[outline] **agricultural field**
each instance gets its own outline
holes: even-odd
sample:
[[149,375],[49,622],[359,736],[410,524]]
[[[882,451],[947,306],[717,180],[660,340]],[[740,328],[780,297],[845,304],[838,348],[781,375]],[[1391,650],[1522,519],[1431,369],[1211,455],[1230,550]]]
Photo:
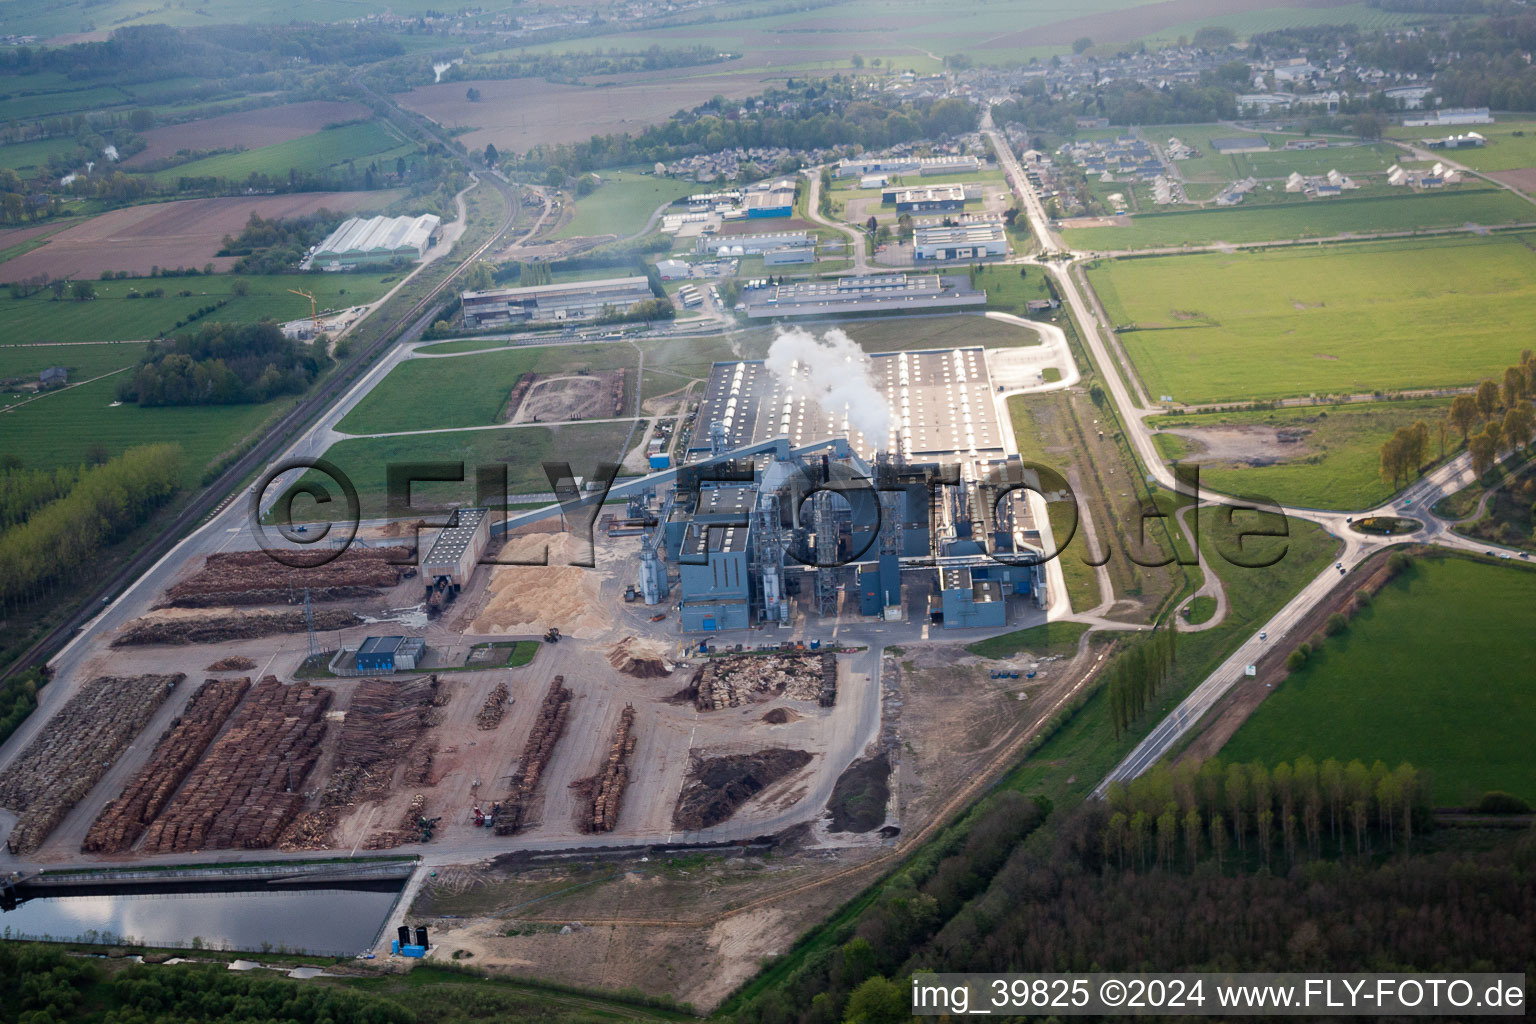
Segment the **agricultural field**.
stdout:
[[96,279],[102,271],[126,271],[135,276],[149,276],[152,268],[201,267],[210,262],[221,272],[234,264],[234,258],[215,257],[226,235],[237,235],[253,213],[268,219],[300,216],[323,210],[344,214],[385,208],[404,194],[396,189],[371,192],[300,193],[282,195],[195,199],[120,208],[88,219],[49,237],[47,244],[0,263],[0,283],[19,281],[41,275]]
[[1471,384],[1508,366],[1512,342],[1508,326],[1536,315],[1536,254],[1523,235],[1476,236],[1099,262],[1089,275],[1148,392],[1186,404]]
[[1398,127],[1388,129],[1392,138],[1416,144],[1425,139],[1474,131],[1489,140],[1484,148],[1448,151],[1435,154],[1482,172],[1511,170],[1536,167],[1536,119],[1499,113],[1495,124],[1456,126],[1447,129]]
[[1332,169],[1346,175],[1363,176],[1375,174],[1384,176],[1389,168],[1398,161],[1402,154],[1396,147],[1382,143],[1370,145],[1341,145],[1319,150],[1283,150],[1266,153],[1241,154],[1230,158],[1236,163],[1240,177],[1250,175],[1262,179],[1284,179],[1294,172],[1306,175],[1325,175]]
[[[395,462],[464,462],[467,477],[464,483],[420,483],[412,485],[412,504],[421,508],[469,504],[474,498],[474,466],[507,463],[509,492],[545,495],[550,488],[541,464],[546,461],[566,461],[578,475],[588,475],[599,461],[620,461],[632,430],[629,421],[554,426],[525,426],[402,435],[378,438],[349,438],[332,445],[324,456],[350,477],[358,489],[363,518],[383,517],[387,509],[386,467]],[[302,496],[294,504],[295,519],[306,519],[316,507]]]
[[0,168],[14,170],[24,176],[42,169],[50,157],[56,154],[72,154],[80,147],[73,138],[52,138],[43,140],[16,143],[0,146]]
[[[70,383],[77,383],[135,365],[144,354],[146,345],[132,342],[109,342],[98,344],[34,345],[0,345],[0,379],[35,380],[44,369],[60,365],[68,371]],[[0,396],[0,404],[7,406],[13,404],[13,395]],[[28,392],[23,398],[32,397]]]
[[[280,322],[309,316],[310,300],[291,293],[290,288],[313,293],[320,310],[368,303],[380,297],[399,277],[376,273],[343,274],[235,275],[145,278],[92,283],[98,297],[92,301],[54,300],[48,290],[18,300],[0,289],[0,321],[6,325],[5,344],[142,340],[175,331],[175,324],[201,308],[224,302],[206,321],[253,322],[267,317]],[[165,289],[163,298],[127,298],[130,291],[145,293],[153,289]],[[242,286],[247,295],[234,294]]]
[[1525,567],[1437,557],[1422,558],[1378,593],[1372,603],[1353,618],[1347,631],[1326,641],[1303,668],[1291,674],[1234,735],[1221,753],[1230,760],[1262,760],[1269,764],[1307,754],[1316,759],[1407,761],[1432,774],[1436,804],[1465,807],[1489,790],[1502,790],[1536,802],[1536,747],[1529,741],[1536,727],[1536,650],[1528,640],[1536,630],[1536,573]]
[[125,168],[132,169],[172,158],[182,151],[205,151],[236,148],[255,150],[294,140],[319,132],[327,126],[368,118],[371,111],[360,103],[337,101],[309,101],[219,115],[185,123],[152,128],[142,134],[146,148],[123,162]]
[[1181,38],[1191,38],[1202,28],[1218,26],[1232,29],[1242,39],[1254,34],[1321,25],[1353,25],[1365,32],[1405,25],[1432,23],[1439,20],[1421,13],[1392,11],[1369,3],[1347,2],[1329,6],[1277,5],[1264,8],[1194,18],[1157,29],[1142,40],[1149,48],[1172,45]]
[[262,405],[200,406],[148,408],[116,404],[116,377],[109,377],[81,386],[52,393],[0,415],[0,453],[17,455],[28,468],[43,468],[85,462],[93,446],[101,445],[113,456],[132,446],[160,442],[181,444],[184,456],[183,485],[196,486],[208,465],[249,438],[268,418],[296,401],[291,395]]
[[612,235],[622,238],[641,233],[652,213],[660,206],[699,190],[699,186],[686,181],[627,172],[605,172],[599,174],[602,184],[591,194],[575,201],[574,214],[562,224],[552,237],[559,238],[605,235]]
[[417,148],[386,122],[373,120],[328,129],[275,144],[207,157],[157,172],[153,176],[162,183],[171,183],[183,177],[212,177],[240,181],[255,173],[282,177],[292,170],[302,173],[318,173],[351,162],[390,161]]
[[[24,120],[78,112],[92,112],[129,103],[133,98],[123,89],[109,85],[63,90],[49,90],[46,82],[27,82],[27,76],[5,78],[10,93],[0,101],[0,121]],[[23,95],[23,90],[41,90]]]
[[1536,223],[1536,206],[1507,190],[1468,184],[1444,191],[1415,193],[1397,190],[1366,196],[1311,200],[1302,198],[1270,204],[1244,205],[1234,208],[1138,213],[1126,227],[1065,228],[1060,234],[1073,248],[1108,251],[1330,237],[1348,233],[1377,233],[1461,227],[1466,224],[1495,225]]
[[[1444,420],[1449,398],[1411,401],[1304,407],[1234,413],[1154,417],[1147,420],[1166,459],[1199,463],[1201,486],[1215,491],[1263,496],[1287,505],[1350,510],[1371,508],[1389,499],[1394,489],[1381,479],[1379,449],[1395,429],[1422,420],[1431,426],[1431,454],[1438,454],[1438,423]],[[1453,428],[1447,435],[1447,454],[1454,454],[1462,443]]]

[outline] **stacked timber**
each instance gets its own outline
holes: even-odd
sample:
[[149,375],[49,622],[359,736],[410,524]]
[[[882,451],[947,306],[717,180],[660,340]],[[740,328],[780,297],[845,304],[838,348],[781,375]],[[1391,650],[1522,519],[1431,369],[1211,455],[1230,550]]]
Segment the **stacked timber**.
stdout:
[[495,830],[497,835],[512,835],[523,827],[543,771],[564,731],[569,714],[572,692],[563,685],[564,675],[555,677],[541,706],[519,763],[511,793],[497,816]]
[[487,698],[477,715],[476,720],[478,727],[483,730],[491,730],[497,728],[502,720],[509,696],[509,691],[505,683],[499,683]]
[[837,689],[837,672],[835,655],[825,652],[821,657],[821,687],[818,699],[820,706],[829,708],[835,705]]
[[616,827],[621,801],[628,782],[628,762],[635,748],[636,740],[632,733],[635,711],[632,704],[626,704],[610,748],[606,763],[598,778],[591,805],[587,831],[610,832]]
[[286,685],[269,675],[253,687],[225,733],[210,748],[167,807],[146,831],[142,849],[148,853],[171,853],[210,849],[264,849],[274,845],[304,804],[302,786],[319,756],[319,745],[326,728],[324,716],[332,698],[331,690],[303,685]]
[[409,767],[419,740],[439,715],[433,708],[437,679],[436,675],[403,681],[364,679],[354,691],[339,734],[335,766],[319,801],[323,807],[349,806],[388,791],[398,765],[404,762]]
[[194,695],[181,715],[162,734],[149,760],[127,784],[119,797],[107,805],[92,825],[81,847],[83,852],[117,853],[130,849],[169,801],[250,687],[250,678],[209,679]]
[[168,694],[185,676],[179,675],[147,675],[125,678],[100,676],[88,682],[46,722],[42,731],[0,776],[0,805],[20,813],[6,844],[13,855],[35,851],[77,802],[85,797],[148,722]]

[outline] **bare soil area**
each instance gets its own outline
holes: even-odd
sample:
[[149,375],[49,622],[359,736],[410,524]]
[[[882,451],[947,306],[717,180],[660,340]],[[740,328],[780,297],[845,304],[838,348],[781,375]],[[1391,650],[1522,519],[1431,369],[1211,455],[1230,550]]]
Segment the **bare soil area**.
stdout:
[[626,370],[619,370],[557,376],[534,375],[510,421],[514,423],[532,423],[611,418],[622,415],[625,407]]
[[1191,451],[1188,461],[1207,463],[1223,462],[1257,466],[1272,465],[1307,455],[1311,452],[1304,440],[1311,431],[1306,429],[1280,429],[1259,425],[1223,425],[1208,427],[1186,428],[1171,428],[1161,431],[1191,440],[1196,450]]
[[253,212],[267,219],[303,216],[323,209],[344,213],[387,206],[402,194],[397,191],[374,191],[196,199],[129,207],[104,213],[54,235],[44,245],[0,264],[0,284],[45,274],[54,277],[96,278],[104,270],[125,271],[137,276],[149,275],[151,268],[200,267],[211,262],[218,271],[229,270],[235,259],[214,257],[226,234],[238,234]]
[[183,150],[198,152],[222,149],[252,149],[284,142],[316,132],[329,125],[370,117],[370,110],[360,103],[336,101],[310,101],[220,115],[190,122],[150,129],[142,134],[148,146],[122,163],[125,168],[141,167],[173,157]]
[[1512,170],[1487,173],[1487,177],[1531,195],[1536,195],[1536,168],[1523,168]]

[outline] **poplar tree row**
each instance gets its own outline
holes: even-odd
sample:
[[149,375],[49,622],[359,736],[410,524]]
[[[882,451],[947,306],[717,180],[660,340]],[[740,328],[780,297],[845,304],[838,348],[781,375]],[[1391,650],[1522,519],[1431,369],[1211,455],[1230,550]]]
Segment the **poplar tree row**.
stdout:
[[180,445],[160,444],[135,447],[102,465],[84,470],[67,493],[33,511],[24,521],[0,532],[0,608],[13,611],[70,584],[95,562],[104,547],[137,527],[176,491],[182,466]]
[[1116,657],[1105,670],[1110,711],[1116,738],[1133,722],[1141,716],[1162,685],[1170,676],[1175,660],[1175,643],[1173,627],[1169,626],[1154,630],[1149,637]]

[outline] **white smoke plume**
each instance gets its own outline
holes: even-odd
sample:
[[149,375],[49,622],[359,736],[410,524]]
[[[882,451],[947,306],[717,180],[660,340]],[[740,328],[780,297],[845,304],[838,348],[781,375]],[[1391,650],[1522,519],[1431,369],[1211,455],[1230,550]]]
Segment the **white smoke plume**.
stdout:
[[766,358],[766,366],[791,394],[813,400],[834,417],[846,416],[852,428],[862,433],[866,441],[877,450],[887,447],[890,424],[890,409],[886,397],[876,388],[870,357],[841,329],[829,330],[819,338],[803,328],[780,326]]

